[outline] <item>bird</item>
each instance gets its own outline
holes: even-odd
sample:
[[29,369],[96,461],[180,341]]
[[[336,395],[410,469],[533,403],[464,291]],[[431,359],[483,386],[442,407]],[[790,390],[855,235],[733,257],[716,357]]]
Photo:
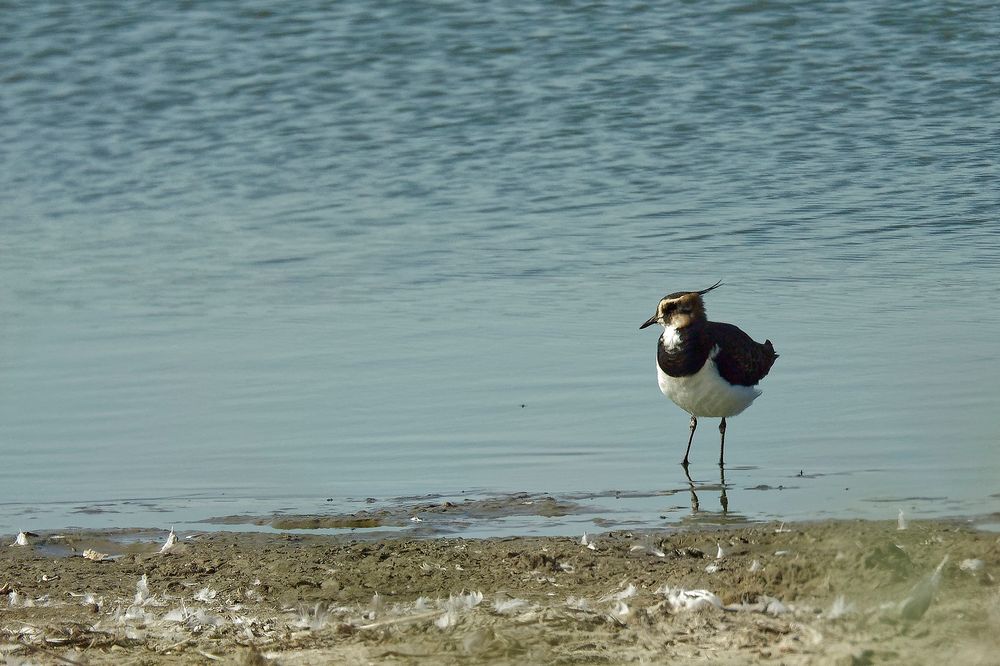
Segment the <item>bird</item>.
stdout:
[[655,314],[640,326],[640,330],[655,324],[663,326],[657,349],[657,378],[661,392],[690,415],[690,433],[682,465],[687,470],[691,446],[699,417],[721,417],[719,466],[724,467],[726,419],[742,413],[762,392],[755,387],[768,373],[778,356],[770,340],[760,344],[735,325],[707,320],[703,296],[722,285],[721,280],[710,287],[699,291],[681,291],[668,294],[659,301]]

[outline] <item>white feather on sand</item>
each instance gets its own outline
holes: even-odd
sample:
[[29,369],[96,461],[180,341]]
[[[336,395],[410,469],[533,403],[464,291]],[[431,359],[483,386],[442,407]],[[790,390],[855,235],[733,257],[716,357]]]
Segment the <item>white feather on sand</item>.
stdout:
[[834,601],[826,616],[828,619],[835,620],[854,612],[855,608],[854,604],[846,601],[845,595],[839,595]]
[[966,572],[973,573],[981,571],[985,565],[984,561],[980,559],[964,559],[959,565],[959,569]]
[[85,549],[82,554],[83,558],[93,561],[98,562],[108,561],[112,559],[109,554],[99,552],[93,549]]
[[680,588],[675,588],[665,585],[655,591],[664,596],[668,605],[672,611],[698,611],[713,607],[720,609],[724,608],[721,599],[713,593],[704,589],[687,590]]
[[602,603],[610,601],[621,601],[633,597],[637,593],[637,589],[635,585],[630,582],[625,588],[617,592],[606,595],[597,600]]
[[174,548],[177,545],[178,539],[172,527],[164,543],[159,551],[160,554],[164,554],[168,552]]
[[901,617],[905,620],[914,621],[918,620],[925,614],[933,599],[940,582],[942,571],[950,556],[946,555],[931,574],[915,585],[908,597],[898,604],[898,610]]

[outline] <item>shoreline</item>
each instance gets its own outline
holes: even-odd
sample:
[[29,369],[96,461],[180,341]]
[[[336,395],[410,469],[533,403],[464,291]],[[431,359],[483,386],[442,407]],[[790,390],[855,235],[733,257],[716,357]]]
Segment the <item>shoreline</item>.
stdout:
[[[962,663],[990,663],[1000,649],[995,627],[1000,617],[1000,536],[954,521],[913,521],[902,531],[894,521],[831,520],[673,531],[619,530],[580,537],[411,538],[402,535],[372,540],[351,535],[245,532],[184,533],[166,553],[152,532],[104,530],[39,535],[27,546],[4,546],[0,558],[0,656],[43,663],[111,664],[128,660],[180,664],[220,660],[253,664],[388,663],[619,663],[681,659],[717,663],[926,663],[958,657]],[[926,610],[918,616],[908,598],[931,587]],[[100,562],[80,556],[88,550],[109,556]],[[946,556],[935,586],[933,574]]]

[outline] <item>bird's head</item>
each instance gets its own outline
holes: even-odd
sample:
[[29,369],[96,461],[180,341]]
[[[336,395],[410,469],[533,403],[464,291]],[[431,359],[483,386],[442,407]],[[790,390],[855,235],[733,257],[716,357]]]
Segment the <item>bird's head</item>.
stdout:
[[706,319],[705,310],[702,295],[720,286],[723,282],[719,281],[707,289],[689,292],[684,291],[671,293],[665,296],[660,300],[655,314],[640,326],[640,330],[656,323],[662,326],[678,329]]

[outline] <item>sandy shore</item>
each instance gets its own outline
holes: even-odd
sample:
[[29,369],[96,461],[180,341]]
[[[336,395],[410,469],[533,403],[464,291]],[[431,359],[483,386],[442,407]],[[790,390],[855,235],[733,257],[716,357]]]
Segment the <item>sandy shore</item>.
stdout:
[[[167,553],[159,553],[165,534],[139,531],[45,534],[29,537],[30,546],[8,546],[15,536],[6,537],[0,553],[0,653],[9,663],[114,664],[277,663],[281,664],[660,663],[670,662],[819,664],[919,663],[1000,664],[1000,537],[953,522],[914,523],[900,531],[894,522],[830,522],[664,533],[616,532],[576,538],[436,539],[363,540],[296,534],[226,533],[183,535]],[[100,562],[80,556],[88,549],[109,557]]]

